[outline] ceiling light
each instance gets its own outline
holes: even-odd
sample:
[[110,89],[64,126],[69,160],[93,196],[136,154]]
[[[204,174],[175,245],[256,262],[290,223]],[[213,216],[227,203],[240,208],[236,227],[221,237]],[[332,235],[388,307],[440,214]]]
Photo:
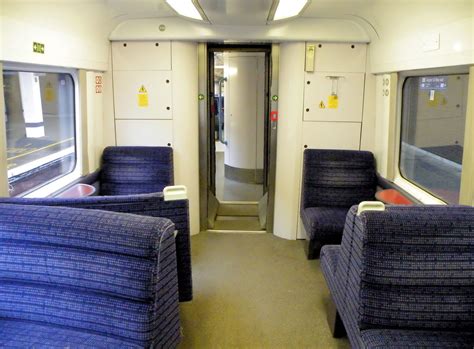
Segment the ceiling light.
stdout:
[[190,18],[198,20],[203,20],[208,21],[208,19],[197,0],[166,0],[169,6],[171,6],[179,15]]
[[268,17],[268,21],[284,19],[294,17],[299,15],[305,7],[309,4],[310,0],[274,0]]

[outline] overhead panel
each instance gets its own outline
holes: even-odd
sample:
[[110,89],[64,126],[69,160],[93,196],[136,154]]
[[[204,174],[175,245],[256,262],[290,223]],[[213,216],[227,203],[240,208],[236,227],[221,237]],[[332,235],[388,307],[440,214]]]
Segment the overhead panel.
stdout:
[[302,137],[303,149],[309,148],[310,149],[338,149],[359,150],[360,142],[360,137],[361,123],[344,123],[322,122],[309,122],[304,124]]
[[315,49],[314,61],[315,71],[324,72],[338,71],[341,72],[355,72],[364,73],[366,70],[366,54],[367,46],[366,44],[340,43],[308,43],[308,45],[314,45]]
[[155,41],[137,42],[131,41],[129,42],[122,41],[118,42],[112,42],[113,71],[125,70],[129,71],[134,70],[146,71],[165,70],[171,70],[171,45],[169,41]]
[[362,122],[363,100],[365,73],[319,72],[314,73],[305,73],[305,82],[304,105],[303,117],[304,121],[330,121],[339,122],[343,121],[358,122]]
[[117,146],[172,146],[172,137],[173,131],[172,120],[116,120],[116,126]]
[[171,71],[114,71],[114,94],[116,119],[172,119],[172,104]]

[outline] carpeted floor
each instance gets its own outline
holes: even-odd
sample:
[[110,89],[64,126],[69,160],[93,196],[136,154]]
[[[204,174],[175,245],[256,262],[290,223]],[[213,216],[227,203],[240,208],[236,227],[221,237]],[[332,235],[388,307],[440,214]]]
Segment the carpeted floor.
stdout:
[[329,294],[319,267],[319,260],[308,261],[304,254],[302,241],[289,241],[277,238],[270,234],[224,234],[204,232],[192,238],[193,277],[194,281],[194,301],[180,304],[184,337],[179,348],[350,348],[347,339],[332,339],[326,320],[326,311]]

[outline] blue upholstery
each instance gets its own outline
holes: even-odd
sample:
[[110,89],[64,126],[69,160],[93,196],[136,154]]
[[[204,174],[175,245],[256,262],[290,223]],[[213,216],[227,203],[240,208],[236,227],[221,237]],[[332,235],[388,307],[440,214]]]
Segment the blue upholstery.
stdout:
[[347,216],[341,246],[324,246],[321,252],[321,266],[329,288],[352,344],[353,348],[402,348],[411,343],[410,347],[474,347],[474,207],[420,206],[413,207],[392,206],[381,212],[365,212],[356,217],[356,207],[352,208]]
[[363,342],[367,348],[380,349],[394,349],[417,348],[443,348],[447,349],[462,348],[468,348],[472,349],[474,345],[474,333],[458,332],[444,332],[413,330],[402,330],[380,329],[363,331],[361,335]]
[[117,196],[96,196],[73,199],[55,198],[0,198],[0,203],[28,205],[57,206],[102,210],[135,214],[145,216],[168,218],[174,223],[178,232],[176,239],[176,249],[178,269],[179,295],[180,301],[188,301],[192,299],[192,276],[189,221],[189,215],[188,200],[164,201],[162,192],[152,194],[144,194]]
[[180,340],[180,329],[174,234],[174,224],[166,219],[100,211],[55,207],[12,205],[0,204],[0,346],[42,347],[175,347]]
[[310,239],[317,238],[326,242],[332,240],[336,240],[335,243],[338,243],[344,227],[344,223],[348,209],[337,207],[309,207],[302,210],[301,218],[305,227],[310,227],[306,229]]
[[38,323],[14,320],[0,320],[0,348],[12,348],[23,349],[27,348],[42,349],[63,349],[67,348],[74,349],[78,348],[85,349],[89,348],[100,349],[108,349],[125,348],[129,349],[136,348],[142,348],[142,346],[117,337],[109,337],[99,334],[91,332],[80,331],[66,327],[46,325]]
[[125,147],[115,146],[105,148],[102,157],[102,165],[99,176],[100,186],[100,191],[99,195],[121,195],[140,194],[158,192],[162,192],[164,187],[174,184],[173,157],[173,151],[171,147]]
[[372,153],[364,151],[340,150],[328,150],[306,149],[304,153],[303,171],[300,215],[310,243],[308,258],[314,258],[318,256],[321,246],[330,243],[340,243],[346,215],[350,207],[363,201],[374,200],[377,184],[377,177],[375,169],[375,160]]

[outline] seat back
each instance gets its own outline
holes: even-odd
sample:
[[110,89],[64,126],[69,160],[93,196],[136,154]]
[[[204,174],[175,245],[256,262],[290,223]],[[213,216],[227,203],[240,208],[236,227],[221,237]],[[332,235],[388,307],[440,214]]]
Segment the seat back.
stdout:
[[178,269],[179,298],[180,302],[192,300],[193,296],[192,271],[190,241],[189,204],[188,199],[182,200],[164,201],[163,193],[154,193],[152,194],[120,195],[118,196],[94,196],[71,199],[67,198],[0,198],[0,203],[23,205],[50,206],[58,206],[75,208],[92,209],[134,214],[146,216],[168,218],[175,224],[175,227],[178,232],[176,238],[176,254]]
[[114,336],[144,346],[156,345],[160,347],[176,343],[179,338],[179,324],[178,301],[174,239],[174,226],[169,220],[164,219],[101,211],[54,207],[11,205],[0,204],[0,318],[37,322],[49,325],[64,326],[82,331],[91,331],[109,336]]
[[358,317],[358,322],[361,329],[376,328],[396,328],[450,330],[474,330],[474,207],[423,206],[411,207],[387,207],[385,212],[363,212],[358,218],[353,207],[348,215],[341,248],[341,263],[337,270],[337,277],[345,279],[345,299],[348,305]]
[[302,209],[309,207],[349,207],[363,201],[368,201],[373,200],[375,194],[377,182],[374,157],[372,153],[364,151],[338,150],[328,150],[306,149],[304,153],[302,187]]
[[118,147],[108,147],[104,149],[100,174],[100,195],[121,195],[140,194],[157,192],[161,192],[165,186],[174,185],[173,154],[172,147]]

